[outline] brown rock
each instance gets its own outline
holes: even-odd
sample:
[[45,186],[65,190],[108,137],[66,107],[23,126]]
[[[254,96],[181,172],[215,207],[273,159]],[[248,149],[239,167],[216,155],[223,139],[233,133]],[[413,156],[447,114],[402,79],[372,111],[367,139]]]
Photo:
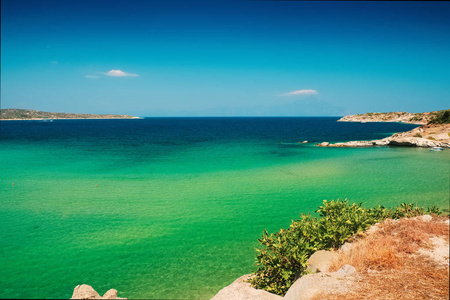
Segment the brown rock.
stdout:
[[117,295],[117,290],[113,289],[108,290],[103,296],[102,299],[128,299],[126,298],[119,298]]
[[336,272],[332,273],[318,273],[305,275],[298,279],[290,288],[283,299],[290,300],[306,300],[313,299],[318,294],[324,292],[333,292],[343,294],[350,288],[355,281],[356,275],[352,266],[347,265]]
[[233,283],[219,291],[211,300],[281,300],[282,298],[281,296],[273,294],[263,290],[256,289],[250,286],[250,283],[246,282],[252,276],[248,274],[240,277],[233,282]]
[[335,252],[323,250],[319,250],[321,251],[316,251],[307,261],[308,268],[307,268],[311,273],[322,272],[328,272],[328,271],[333,259],[335,258],[337,254]]
[[101,297],[91,286],[84,284],[83,285],[79,285],[75,287],[73,294],[71,299],[101,299]]
[[117,290],[113,289],[108,290],[102,297],[90,286],[85,284],[81,285],[79,285],[75,287],[73,294],[71,299],[128,299],[126,298],[119,298],[117,295]]

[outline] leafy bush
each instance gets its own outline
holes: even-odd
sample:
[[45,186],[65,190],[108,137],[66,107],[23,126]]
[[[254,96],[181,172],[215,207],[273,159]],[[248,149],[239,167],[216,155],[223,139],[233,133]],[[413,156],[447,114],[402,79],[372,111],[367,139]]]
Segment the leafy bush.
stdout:
[[417,137],[421,138],[423,136],[419,133],[417,133],[413,135],[413,137]]
[[428,207],[427,210],[427,214],[441,215],[442,213],[440,209],[433,205],[432,207]]
[[402,204],[394,209],[390,215],[390,218],[397,219],[399,219],[403,217],[412,217],[422,215],[424,214],[424,209],[419,207],[415,206],[411,203],[402,203]]
[[[404,203],[392,210],[379,205],[373,208],[367,209],[362,207],[362,203],[356,204],[349,204],[347,200],[330,201],[325,200],[316,212],[319,213],[320,218],[313,217],[309,214],[302,214],[299,220],[293,221],[288,229],[282,229],[278,232],[269,234],[265,229],[259,243],[263,246],[258,252],[256,264],[258,268],[254,277],[250,281],[253,287],[266,290],[279,295],[284,295],[290,287],[298,278],[307,273],[307,260],[314,252],[324,249],[338,248],[351,236],[366,229],[375,223],[380,222],[388,218],[412,217],[424,214],[425,210],[412,204]],[[439,209],[434,206],[426,211],[429,213],[440,214]]]

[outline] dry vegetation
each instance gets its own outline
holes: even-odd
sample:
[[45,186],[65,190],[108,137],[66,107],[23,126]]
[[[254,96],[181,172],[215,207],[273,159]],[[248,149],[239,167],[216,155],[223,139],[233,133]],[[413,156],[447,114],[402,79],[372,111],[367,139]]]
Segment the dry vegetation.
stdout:
[[352,250],[340,254],[331,267],[331,271],[335,271],[347,263],[354,266],[358,272],[358,281],[350,291],[344,295],[327,294],[321,293],[314,299],[449,299],[449,274],[448,255],[445,263],[439,263],[422,254],[418,254],[418,250],[422,248],[428,249],[433,248],[432,237],[439,237],[447,242],[447,246],[449,241],[449,228],[448,223],[444,223],[445,218],[434,216],[431,222],[404,219],[399,221],[388,220],[380,224],[380,229],[364,238],[355,241]]

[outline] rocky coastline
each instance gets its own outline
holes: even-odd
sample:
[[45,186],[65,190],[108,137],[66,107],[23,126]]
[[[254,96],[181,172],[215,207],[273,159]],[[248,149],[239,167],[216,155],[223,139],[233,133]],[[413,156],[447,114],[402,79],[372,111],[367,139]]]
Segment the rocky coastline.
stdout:
[[436,124],[429,122],[440,112],[431,112],[418,114],[402,113],[370,114],[346,116],[337,121],[346,122],[401,122],[413,124],[422,124],[421,126],[409,131],[400,133],[396,133],[391,136],[379,140],[359,141],[353,141],[336,143],[323,142],[315,145],[321,147],[363,147],[386,146],[430,147],[441,147],[450,148],[450,123]]

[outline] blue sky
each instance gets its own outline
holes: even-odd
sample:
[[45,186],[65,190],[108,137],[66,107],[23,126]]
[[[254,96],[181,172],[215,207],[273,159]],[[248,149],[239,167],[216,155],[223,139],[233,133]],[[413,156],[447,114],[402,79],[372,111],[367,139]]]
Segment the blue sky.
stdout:
[[176,1],[26,0],[1,0],[1,108],[24,108],[58,112],[131,114],[141,116],[326,116],[370,112],[404,111],[417,112],[450,109],[450,2],[278,1]]

